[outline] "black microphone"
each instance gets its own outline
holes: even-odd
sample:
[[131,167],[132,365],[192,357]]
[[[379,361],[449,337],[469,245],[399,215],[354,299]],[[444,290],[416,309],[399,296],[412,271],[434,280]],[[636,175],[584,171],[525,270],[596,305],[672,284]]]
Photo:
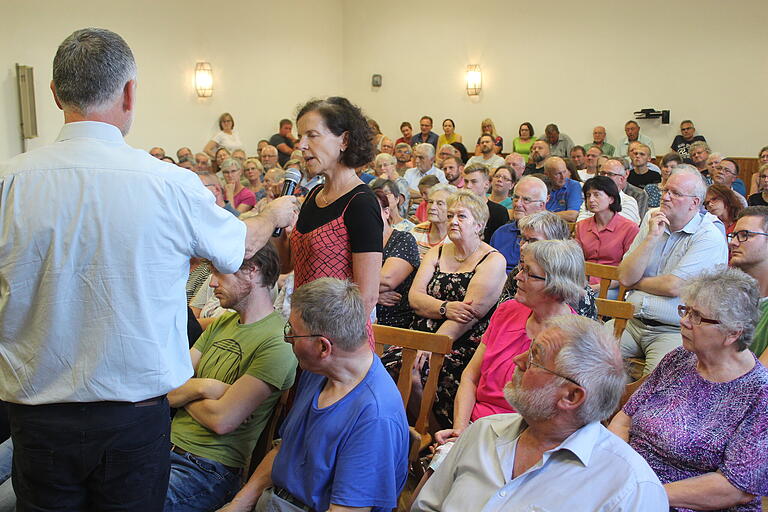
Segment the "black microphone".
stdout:
[[[292,195],[302,178],[301,172],[295,168],[290,168],[284,171],[284,183],[281,195],[280,196]],[[282,228],[276,228],[271,237],[279,237],[282,232]]]

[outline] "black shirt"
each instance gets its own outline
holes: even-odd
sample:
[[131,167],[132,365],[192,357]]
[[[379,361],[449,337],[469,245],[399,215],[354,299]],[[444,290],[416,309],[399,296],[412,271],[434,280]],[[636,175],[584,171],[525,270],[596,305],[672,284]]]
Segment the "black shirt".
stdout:
[[641,174],[636,173],[633,168],[630,173],[627,181],[631,184],[637,187],[642,188],[649,184],[661,182],[661,175],[658,173],[649,169],[645,173]]
[[[281,135],[278,133],[272,136],[269,140],[269,144],[277,148],[278,145],[284,143],[289,147],[293,149],[293,142],[288,138]],[[284,166],[286,162],[290,159],[290,155],[284,153],[278,149],[278,160],[281,166]]]
[[748,197],[748,206],[768,206],[768,202],[765,201],[762,196],[762,193],[758,192],[758,193],[753,194]]
[[683,159],[690,159],[690,146],[693,142],[700,141],[706,142],[706,140],[703,136],[699,135],[695,135],[690,141],[686,141],[681,135],[677,135],[673,141],[671,147],[672,150],[677,152]]
[[499,227],[510,221],[509,217],[508,210],[499,204],[489,200],[487,202],[489,213],[489,218],[484,231],[484,240],[486,243],[490,243],[491,236]]

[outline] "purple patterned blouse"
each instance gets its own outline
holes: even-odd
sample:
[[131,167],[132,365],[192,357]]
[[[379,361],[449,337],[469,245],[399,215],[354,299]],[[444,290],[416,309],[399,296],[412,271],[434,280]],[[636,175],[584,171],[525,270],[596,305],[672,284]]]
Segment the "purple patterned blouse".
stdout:
[[[696,370],[697,356],[680,347],[665,356],[658,366],[622,409],[632,420],[630,431],[630,445],[645,458],[663,484],[717,471],[721,472],[730,483],[740,490],[759,496],[768,494],[768,370],[755,359],[755,367],[740,378],[724,383],[715,383],[703,379]],[[761,512],[760,497],[747,504],[724,509],[730,512]],[[671,509],[682,512],[689,509]]]

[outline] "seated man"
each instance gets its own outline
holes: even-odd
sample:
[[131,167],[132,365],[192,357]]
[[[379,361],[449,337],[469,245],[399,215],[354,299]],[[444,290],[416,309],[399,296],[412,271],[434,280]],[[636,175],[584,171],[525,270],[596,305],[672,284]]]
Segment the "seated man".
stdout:
[[529,162],[526,166],[523,175],[528,175],[538,173],[544,173],[544,163],[550,155],[550,144],[545,140],[537,140],[531,147],[529,158]]
[[463,173],[464,189],[470,191],[482,201],[486,203],[489,211],[489,216],[483,234],[483,240],[488,243],[496,229],[506,224],[509,220],[509,214],[506,208],[487,199],[487,193],[490,185],[489,170],[485,165],[475,163],[465,167]]
[[555,124],[548,124],[545,128],[545,135],[539,138],[538,140],[544,140],[548,142],[550,151],[550,155],[562,157],[564,158],[569,156],[574,144],[570,137],[567,135],[559,132],[559,127]]
[[466,429],[444,460],[416,497],[411,511],[547,510],[630,511],[667,511],[669,506],[664,488],[646,461],[623,441],[609,432],[600,422],[610,417],[617,408],[625,383],[623,361],[610,330],[594,321],[571,315],[553,318],[535,338],[529,350],[514,359],[516,367],[513,380],[504,387],[505,398],[518,413],[493,415],[480,419]]
[[419,182],[424,176],[431,175],[436,176],[441,183],[448,183],[442,170],[434,166],[435,156],[435,148],[430,144],[420,144],[414,148],[413,153],[416,167],[407,170],[403,176],[410,186],[410,190],[411,196],[419,196],[418,186]]
[[546,205],[546,209],[560,216],[568,222],[576,222],[583,199],[579,183],[570,178],[568,169],[564,160],[559,157],[551,157],[546,160],[544,167],[545,173],[549,177],[553,184],[548,201]]
[[170,405],[179,409],[170,428],[172,445],[170,479],[164,511],[212,510],[226,503],[240,487],[243,471],[248,465],[252,451],[282,392],[292,386],[296,369],[296,360],[283,339],[284,318],[274,310],[271,291],[279,275],[279,261],[275,248],[268,243],[233,274],[222,274],[213,269],[210,284],[223,307],[234,309],[235,313],[225,313],[214,321],[190,350],[195,376],[168,395]]
[[479,140],[479,144],[481,151],[481,155],[471,157],[466,164],[468,167],[474,164],[484,164],[489,170],[493,170],[504,164],[504,159],[495,153],[494,148],[494,137],[488,134],[482,134]]
[[224,511],[250,511],[258,500],[257,510],[307,510],[322,511],[363,510],[384,511],[396,508],[398,496],[406,481],[409,434],[405,413],[398,389],[378,358],[369,348],[366,331],[366,315],[358,288],[352,283],[331,278],[321,278],[299,287],[293,294],[290,318],[284,339],[292,346],[303,370],[293,405],[281,428],[282,442],[267,455],[246,484]]
[[738,164],[733,158],[724,158],[715,166],[715,170],[711,177],[714,183],[719,183],[731,189],[738,194],[740,199],[745,199],[741,202],[746,205],[746,184],[739,178],[740,170]]
[[696,167],[685,164],[675,167],[662,190],[661,207],[650,211],[643,219],[640,231],[618,267],[620,284],[630,289],[625,300],[635,305],[635,317],[628,322],[621,340],[623,357],[645,357],[644,375],[650,374],[665,354],[682,344],[677,306],[681,304],[679,293],[686,281],[713,266],[727,263],[728,252],[722,223],[710,213],[701,213],[700,208],[706,194],[706,184]]

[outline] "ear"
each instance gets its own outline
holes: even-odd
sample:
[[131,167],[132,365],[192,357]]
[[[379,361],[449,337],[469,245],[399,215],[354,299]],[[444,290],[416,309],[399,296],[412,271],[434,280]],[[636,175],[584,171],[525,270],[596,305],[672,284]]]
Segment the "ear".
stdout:
[[60,110],[64,110],[63,109],[62,105],[58,97],[53,79],[50,83],[50,88],[54,98],[55,102],[55,103]]
[[134,109],[135,101],[135,97],[136,83],[135,79],[127,81],[123,89],[123,93],[122,110],[125,112],[129,112]]
[[332,355],[333,351],[333,345],[330,340],[321,335],[318,339],[319,344],[318,345],[318,349],[319,351],[318,356],[322,359],[327,359]]
[[560,409],[565,410],[574,411],[583,405],[583,404],[586,399],[586,391],[581,387],[566,381],[566,383],[559,400],[558,400],[557,405]]
[[341,134],[342,139],[341,144],[341,149],[342,151],[346,150],[349,144],[349,133],[350,132],[346,131]]
[[737,330],[739,331],[734,331],[727,334],[723,342],[723,345],[728,346],[734,344],[741,336],[743,332],[743,330]]

